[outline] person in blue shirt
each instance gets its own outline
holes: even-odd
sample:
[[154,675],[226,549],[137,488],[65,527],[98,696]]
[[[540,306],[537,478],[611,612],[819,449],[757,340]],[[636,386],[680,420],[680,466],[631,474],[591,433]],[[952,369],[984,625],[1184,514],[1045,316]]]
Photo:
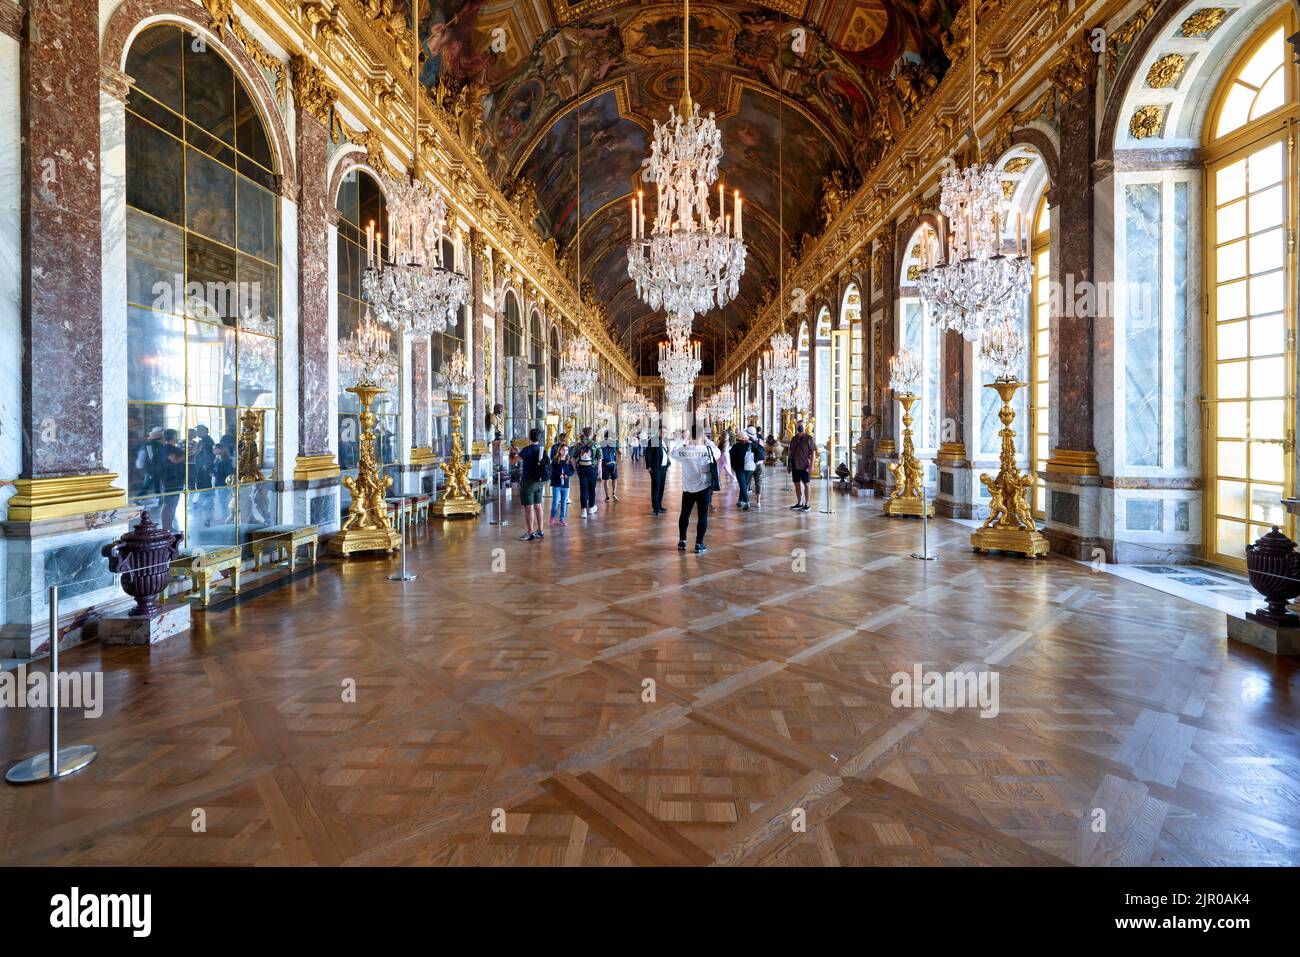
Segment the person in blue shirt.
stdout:
[[567,526],[566,520],[570,486],[570,478],[575,472],[574,465],[568,457],[568,444],[558,444],[550,465],[550,484],[552,491],[550,521],[551,525]]
[[601,447],[602,481],[605,493],[605,501],[610,502],[612,493],[613,501],[618,502],[617,489],[619,446],[616,439],[611,437],[611,433],[607,430],[604,435]]

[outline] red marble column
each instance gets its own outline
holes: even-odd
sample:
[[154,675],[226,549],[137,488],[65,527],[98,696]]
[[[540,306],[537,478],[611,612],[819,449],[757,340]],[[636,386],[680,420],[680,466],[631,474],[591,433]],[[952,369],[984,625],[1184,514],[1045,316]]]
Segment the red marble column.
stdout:
[[333,423],[329,414],[330,351],[329,334],[329,228],[334,205],[328,189],[328,130],[324,122],[300,104],[296,111],[296,147],[300,188],[298,209],[299,311],[298,373],[299,399],[299,459],[330,456],[330,434]]
[[490,411],[490,399],[485,390],[487,374],[485,347],[485,309],[483,302],[486,252],[481,234],[476,230],[471,230],[469,264],[470,313],[472,326],[472,352],[471,361],[474,378],[472,415],[470,433],[473,441],[491,442],[492,437],[486,428],[486,416]]
[[22,210],[22,317],[27,350],[23,358],[23,478],[103,475],[102,289],[100,104],[99,23],[98,6],[78,0],[43,0],[28,5],[25,43],[21,52]]
[[[1058,224],[1058,246],[1053,252],[1058,259],[1061,282],[1069,289],[1068,277],[1072,277],[1075,288],[1094,281],[1093,244],[1093,181],[1095,86],[1090,82],[1060,105],[1061,142],[1071,144],[1069,149],[1063,150],[1054,195],[1058,201],[1051,213]],[[1092,351],[1094,319],[1090,316],[1057,317],[1057,370],[1058,408],[1070,412],[1059,416],[1059,449],[1094,450],[1093,356]]]

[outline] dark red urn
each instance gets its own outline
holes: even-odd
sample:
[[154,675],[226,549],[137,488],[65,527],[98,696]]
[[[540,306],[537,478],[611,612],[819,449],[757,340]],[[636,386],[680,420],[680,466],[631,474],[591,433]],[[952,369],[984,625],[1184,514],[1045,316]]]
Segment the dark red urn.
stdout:
[[103,547],[102,554],[109,559],[109,572],[121,575],[121,588],[136,601],[136,607],[130,612],[129,616],[148,617],[161,611],[157,598],[167,586],[170,576],[170,564],[177,556],[182,533],[166,531],[151,520],[148,511],[143,511],[135,527],[118,540]]
[[1287,604],[1300,595],[1300,553],[1296,552],[1296,544],[1276,527],[1245,549],[1249,582],[1265,599],[1268,606],[1246,614],[1249,619],[1278,627],[1300,627],[1300,617],[1288,610]]

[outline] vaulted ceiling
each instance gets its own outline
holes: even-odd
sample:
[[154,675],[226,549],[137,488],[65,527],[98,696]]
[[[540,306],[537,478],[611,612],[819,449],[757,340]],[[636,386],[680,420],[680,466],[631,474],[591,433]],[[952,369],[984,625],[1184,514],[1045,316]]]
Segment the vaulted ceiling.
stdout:
[[[506,191],[536,190],[539,231],[554,240],[572,276],[579,263],[578,126],[581,130],[580,273],[644,375],[654,373],[656,344],[663,335],[664,321],[637,299],[626,268],[629,198],[639,187],[654,125],[682,95],[683,4],[605,0],[436,0],[421,4],[421,35],[428,54],[421,76],[427,85],[469,89],[482,104],[482,156]],[[738,302],[695,320],[705,357],[705,370],[739,338],[777,281],[779,236],[788,250],[822,227],[822,196],[831,178],[850,189],[879,156],[891,129],[902,124],[902,100],[921,76],[938,77],[947,66],[944,47],[956,0],[697,2],[691,4],[691,93],[706,113],[715,112],[723,137],[722,178],[746,197],[747,266]]]

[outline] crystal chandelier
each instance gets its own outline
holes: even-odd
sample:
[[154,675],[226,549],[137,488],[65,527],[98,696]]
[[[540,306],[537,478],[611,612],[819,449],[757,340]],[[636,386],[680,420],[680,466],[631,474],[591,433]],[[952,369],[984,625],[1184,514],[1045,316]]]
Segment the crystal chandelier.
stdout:
[[667,124],[656,121],[647,178],[656,185],[657,202],[655,220],[648,239],[645,232],[644,196],[640,191],[632,201],[628,272],[635,284],[637,295],[653,309],[663,308],[668,315],[668,332],[671,342],[683,343],[689,338],[693,317],[737,298],[746,255],[743,239],[743,203],[738,190],[733,194],[732,214],[727,214],[725,189],[719,182],[716,214],[709,207],[709,194],[716,179],[722,154],[721,135],[712,112],[706,119],[689,95],[689,0],[685,1],[684,92],[679,108],[671,107]]
[[697,341],[679,341],[663,342],[659,343],[659,372],[665,383],[669,404],[675,408],[682,409],[693,395],[695,379],[702,365],[701,356],[701,344]]
[[914,353],[909,349],[904,348],[900,353],[890,358],[890,386],[898,395],[915,395],[922,377],[922,371],[920,363]]
[[780,408],[789,408],[799,381],[798,359],[792,336],[788,333],[782,331],[771,335],[767,359],[767,383]]
[[1026,355],[1026,344],[1014,318],[1000,322],[991,328],[986,330],[981,340],[980,358],[994,370],[996,381],[1009,382],[1017,381],[1023,372]]
[[368,307],[362,321],[347,339],[340,343],[338,356],[341,375],[346,379],[354,380],[356,384],[389,387],[395,386],[397,375],[397,360],[391,349],[390,333],[377,323]]
[[590,341],[584,336],[579,335],[570,338],[561,360],[560,377],[560,384],[569,394],[576,397],[585,395],[594,387],[597,377],[595,360]]
[[975,123],[975,100],[977,55],[975,15],[970,16],[971,35],[968,54],[971,70],[971,134],[974,139],[975,163],[963,169],[950,168],[942,176],[940,210],[949,222],[947,256],[940,263],[934,235],[928,231],[922,242],[919,284],[921,297],[928,303],[938,327],[959,332],[967,341],[979,342],[986,331],[1020,310],[1034,273],[1023,228],[1023,218],[1018,215],[1013,256],[1003,254],[1003,195],[1000,178],[993,165],[979,162],[979,143]]
[[467,396],[474,381],[470,366],[464,352],[457,350],[449,359],[443,362],[440,370],[443,381],[448,393],[460,396]]
[[367,258],[362,280],[362,298],[373,307],[378,320],[407,334],[421,337],[444,332],[450,323],[454,327],[459,309],[468,301],[468,278],[441,263],[441,238],[446,226],[447,205],[439,188],[431,188],[422,181],[419,151],[420,94],[418,77],[419,23],[414,31],[415,46],[412,71],[413,113],[412,166],[409,182],[386,179],[385,186],[389,212],[387,249],[392,259],[385,264],[382,236],[371,222],[367,227]]

